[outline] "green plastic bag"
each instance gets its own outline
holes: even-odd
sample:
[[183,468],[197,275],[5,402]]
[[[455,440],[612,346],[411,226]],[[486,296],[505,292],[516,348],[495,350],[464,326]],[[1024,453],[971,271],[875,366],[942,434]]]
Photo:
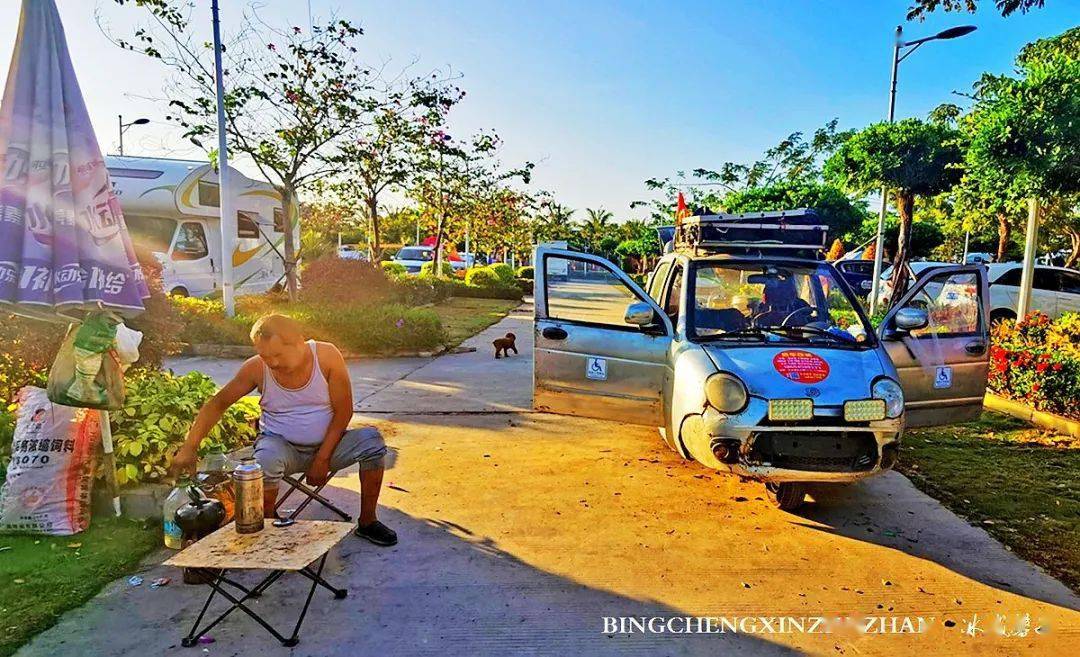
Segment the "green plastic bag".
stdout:
[[88,316],[83,323],[71,328],[60,348],[49,374],[47,390],[49,400],[55,403],[70,406],[108,410],[120,409],[124,402],[124,384],[121,364],[114,348],[115,344],[117,323],[110,316],[100,313],[95,313]]

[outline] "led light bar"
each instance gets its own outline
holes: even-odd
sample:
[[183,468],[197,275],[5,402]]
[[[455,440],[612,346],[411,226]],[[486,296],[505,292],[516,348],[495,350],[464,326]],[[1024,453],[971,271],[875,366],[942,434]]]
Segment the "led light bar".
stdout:
[[844,407],[844,420],[850,422],[861,422],[883,420],[886,416],[886,405],[884,400],[880,399],[866,399],[862,400],[853,400],[845,402]]
[[801,398],[799,399],[775,399],[769,401],[768,412],[768,416],[770,420],[790,421],[812,419],[813,415],[813,401],[808,398]]

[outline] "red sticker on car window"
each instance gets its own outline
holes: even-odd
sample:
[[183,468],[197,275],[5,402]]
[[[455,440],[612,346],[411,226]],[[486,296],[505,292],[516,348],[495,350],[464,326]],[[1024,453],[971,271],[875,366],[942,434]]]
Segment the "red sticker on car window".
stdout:
[[776,354],[773,359],[773,365],[776,371],[790,380],[800,383],[811,384],[821,382],[829,375],[830,369],[828,363],[822,358],[813,353],[802,350],[787,350]]

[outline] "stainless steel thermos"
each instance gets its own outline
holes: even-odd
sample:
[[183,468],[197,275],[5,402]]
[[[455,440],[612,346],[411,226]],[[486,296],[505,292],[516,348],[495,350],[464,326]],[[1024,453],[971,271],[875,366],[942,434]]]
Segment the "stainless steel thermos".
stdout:
[[236,531],[241,534],[256,533],[264,529],[263,474],[261,466],[251,457],[243,459],[233,472],[236,498],[235,525]]

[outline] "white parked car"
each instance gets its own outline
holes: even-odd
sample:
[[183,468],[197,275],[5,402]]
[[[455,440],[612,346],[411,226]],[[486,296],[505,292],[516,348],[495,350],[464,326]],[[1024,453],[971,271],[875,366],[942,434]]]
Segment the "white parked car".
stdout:
[[432,247],[420,246],[407,246],[400,249],[397,254],[393,257],[393,261],[405,267],[407,273],[412,274],[419,274],[424,263],[434,261],[434,250]]
[[[393,257],[393,261],[404,266],[408,274],[419,274],[424,263],[434,261],[434,248],[427,246],[405,246]],[[444,251],[444,262],[449,263],[453,270],[462,270],[473,265],[475,257],[473,253],[458,253],[459,259],[453,260],[446,256]]]
[[[1032,289],[1031,309],[1043,312],[1053,319],[1067,312],[1080,312],[1080,272],[1062,267],[1035,265]],[[1022,263],[995,263],[987,265],[990,288],[991,321],[1003,319],[1015,319],[1022,271]]]
[[[1080,272],[1062,267],[1035,265],[1030,310],[1043,312],[1053,319],[1067,312],[1080,312]],[[990,322],[1015,318],[1023,266],[1017,262],[993,263],[986,265],[988,276],[990,296]],[[924,261],[908,263],[916,278],[921,280],[928,272],[941,267],[952,266],[952,263]],[[881,297],[886,304],[891,297],[891,276],[892,268],[888,267],[882,273]]]
[[338,258],[342,259],[368,261],[368,256],[367,249],[361,245],[355,244],[344,244],[338,247],[337,252]]

